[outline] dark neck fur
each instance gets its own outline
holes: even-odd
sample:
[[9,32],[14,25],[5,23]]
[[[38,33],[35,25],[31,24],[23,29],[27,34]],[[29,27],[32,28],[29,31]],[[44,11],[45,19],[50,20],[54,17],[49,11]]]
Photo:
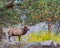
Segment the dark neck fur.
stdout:
[[28,30],[23,29],[23,34],[22,35],[26,34]]

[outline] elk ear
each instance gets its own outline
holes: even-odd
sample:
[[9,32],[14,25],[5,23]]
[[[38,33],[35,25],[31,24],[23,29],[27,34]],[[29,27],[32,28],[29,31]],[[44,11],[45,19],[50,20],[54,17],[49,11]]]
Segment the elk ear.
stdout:
[[26,25],[23,27],[28,27],[28,25]]
[[22,29],[24,28],[23,26]]

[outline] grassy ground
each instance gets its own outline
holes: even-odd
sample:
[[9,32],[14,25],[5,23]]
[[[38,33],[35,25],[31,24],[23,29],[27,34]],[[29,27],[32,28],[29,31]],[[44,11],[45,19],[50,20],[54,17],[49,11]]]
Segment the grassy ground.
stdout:
[[[26,42],[39,42],[43,41],[52,40],[55,42],[60,42],[60,33],[56,34],[58,35],[51,33],[51,36],[49,33],[45,32],[39,32],[37,33],[33,32],[31,33],[26,35],[25,37],[26,39],[25,38]],[[18,41],[18,38],[16,38],[16,41]],[[21,38],[21,40],[22,40],[22,39]]]

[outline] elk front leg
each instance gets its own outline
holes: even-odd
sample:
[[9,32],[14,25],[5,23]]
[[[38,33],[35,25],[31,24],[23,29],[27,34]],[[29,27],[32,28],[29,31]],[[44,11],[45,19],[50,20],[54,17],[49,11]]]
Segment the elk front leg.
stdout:
[[17,36],[19,37],[19,43],[20,41],[21,36]]

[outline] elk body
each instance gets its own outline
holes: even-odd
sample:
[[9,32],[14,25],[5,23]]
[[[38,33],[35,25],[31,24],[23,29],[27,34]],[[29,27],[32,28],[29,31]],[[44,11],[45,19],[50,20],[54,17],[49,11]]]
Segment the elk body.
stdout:
[[9,36],[8,35],[9,41],[11,41],[10,38],[12,36],[18,36],[19,40],[20,43],[20,38],[21,36],[26,34],[29,29],[28,30],[28,26],[24,26],[24,28],[9,28],[8,34]]

